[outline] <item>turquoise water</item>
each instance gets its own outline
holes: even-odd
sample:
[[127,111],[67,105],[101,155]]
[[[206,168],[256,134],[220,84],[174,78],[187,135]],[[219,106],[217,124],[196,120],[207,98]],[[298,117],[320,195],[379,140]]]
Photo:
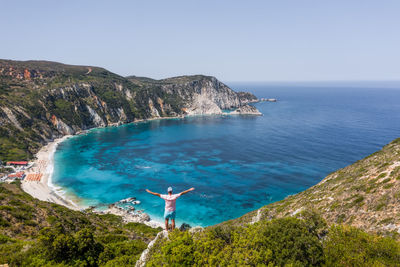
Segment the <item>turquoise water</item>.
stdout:
[[317,183],[329,173],[354,162],[377,150],[400,135],[400,90],[381,88],[377,85],[372,88],[353,88],[335,85],[306,86],[255,84],[229,84],[233,89],[253,91],[257,96],[279,98],[277,103],[266,102],[255,104],[264,116],[209,116],[155,121],[94,130],[85,135],[73,137],[59,145],[55,158],[54,183],[79,197],[85,205],[108,204],[134,195],[142,203],[136,207],[150,214],[152,218],[161,220],[164,204],[162,200],[145,192],[146,188],[156,192],[164,193],[169,185],[177,192],[195,186],[195,191],[181,197],[177,202],[177,223],[187,222],[192,225],[210,225],[241,216],[245,213],[303,190]]

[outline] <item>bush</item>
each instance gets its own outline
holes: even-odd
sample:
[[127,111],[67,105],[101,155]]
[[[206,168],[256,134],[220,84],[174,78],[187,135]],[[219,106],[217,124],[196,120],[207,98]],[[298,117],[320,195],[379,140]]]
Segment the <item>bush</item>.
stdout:
[[392,239],[368,234],[356,228],[347,226],[333,226],[330,230],[327,239],[324,243],[324,249],[326,264],[328,266],[400,266],[400,247],[399,243]]
[[98,261],[100,265],[111,266],[134,266],[142,251],[147,248],[147,244],[140,240],[131,240],[133,241],[112,243],[105,245],[103,252],[99,256],[99,261]]
[[195,265],[200,266],[205,265],[236,266],[249,265],[253,266],[260,265],[274,265],[283,266],[287,264],[291,264],[295,266],[310,266],[321,265],[324,261],[322,245],[318,238],[317,230],[319,223],[315,222],[310,226],[305,221],[294,218],[284,218],[282,219],[277,219],[267,222],[263,221],[255,224],[244,227],[239,227],[219,226],[193,236],[187,232],[180,232],[176,230],[169,235],[169,241],[155,247],[152,257],[148,264],[149,266],[172,265],[176,266],[180,265],[187,266]]
[[140,233],[146,236],[153,236],[157,234],[158,232],[162,231],[162,229],[161,227],[155,228],[153,228],[142,223],[130,222],[131,223],[127,223],[124,227],[129,230],[133,231],[136,233]]
[[0,234],[0,244],[4,244],[11,241],[13,240],[7,236]]
[[12,225],[8,222],[8,221],[3,218],[2,217],[0,213],[0,227],[8,227]]
[[40,231],[37,241],[24,244],[21,242],[15,243],[16,241],[5,236],[0,235],[0,263],[7,262],[14,266],[104,266],[134,266],[142,251],[147,248],[147,244],[141,240],[129,240],[127,235],[110,233],[97,237],[93,229],[89,228],[85,228],[75,233],[67,232],[59,223],[53,226],[45,228]]
[[74,235],[63,232],[65,231],[59,227],[55,229],[48,228],[42,229],[39,239],[40,247],[44,256],[47,260],[59,263],[65,262],[68,263],[77,262],[83,263],[88,266],[96,265],[98,257],[103,249],[102,245],[94,240],[93,231],[86,228],[81,230]]

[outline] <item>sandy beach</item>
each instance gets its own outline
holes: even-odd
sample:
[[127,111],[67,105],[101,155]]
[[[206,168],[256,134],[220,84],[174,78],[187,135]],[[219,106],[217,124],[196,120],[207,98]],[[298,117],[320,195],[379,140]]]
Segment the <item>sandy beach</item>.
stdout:
[[41,200],[55,203],[66,206],[71,209],[78,210],[79,208],[75,203],[57,194],[51,186],[51,176],[53,172],[54,166],[54,154],[59,143],[72,136],[68,135],[61,138],[56,139],[40,149],[40,150],[36,155],[36,159],[33,166],[26,172],[27,176],[37,174],[41,175],[40,181],[34,181],[26,179],[22,181],[22,189],[29,194],[34,197]]
[[[82,207],[70,199],[59,194],[53,184],[51,180],[54,168],[54,154],[57,148],[58,144],[71,137],[73,135],[68,135],[55,140],[42,147],[36,155],[36,159],[33,166],[26,173],[26,177],[22,182],[22,188],[25,192],[38,199],[44,201],[46,201],[62,205],[74,210],[80,210],[88,207]],[[124,222],[139,222],[155,228],[159,227],[163,227],[163,223],[157,221],[151,220],[149,216],[145,213],[132,214],[122,209],[115,207],[100,212],[96,212],[102,214],[107,213],[117,215],[123,217]],[[38,175],[40,180],[28,179],[31,177],[37,177]]]

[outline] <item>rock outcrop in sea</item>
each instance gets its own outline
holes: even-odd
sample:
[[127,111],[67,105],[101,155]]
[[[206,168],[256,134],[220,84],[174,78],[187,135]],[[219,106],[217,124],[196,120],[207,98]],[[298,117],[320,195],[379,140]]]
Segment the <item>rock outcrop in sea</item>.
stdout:
[[229,113],[229,114],[236,115],[262,115],[262,113],[260,112],[253,106],[246,104]]

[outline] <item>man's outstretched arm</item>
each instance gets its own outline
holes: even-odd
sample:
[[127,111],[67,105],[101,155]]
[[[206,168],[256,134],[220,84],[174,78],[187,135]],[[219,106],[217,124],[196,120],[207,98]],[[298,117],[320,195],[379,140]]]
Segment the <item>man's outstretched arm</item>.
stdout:
[[160,197],[160,194],[158,193],[153,192],[147,189],[146,188],[146,192],[147,192],[153,195]]
[[192,191],[196,189],[195,188],[191,188],[189,189],[184,191],[179,194],[182,195]]

